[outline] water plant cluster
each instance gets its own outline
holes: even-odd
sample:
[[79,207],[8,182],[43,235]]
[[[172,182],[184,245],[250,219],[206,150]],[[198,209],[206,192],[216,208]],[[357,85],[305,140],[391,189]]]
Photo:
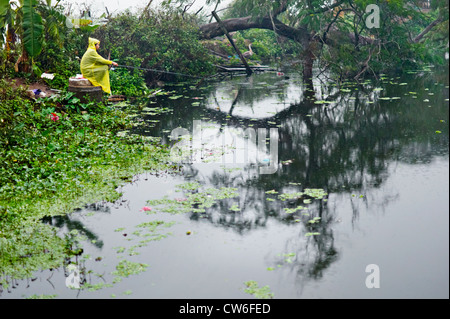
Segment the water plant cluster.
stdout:
[[[179,198],[171,199],[166,196],[162,199],[151,200],[147,202],[150,206],[155,207],[157,211],[162,212],[176,214],[193,212],[191,213],[205,213],[208,208],[210,208],[218,202],[225,199],[237,198],[239,195],[236,188],[228,187],[217,188],[209,187],[204,187],[199,183],[194,181],[181,184],[176,186],[178,192],[185,191]],[[232,206],[233,210],[237,208]]]
[[[191,181],[180,184],[176,186],[177,191],[182,195],[175,198],[165,197],[161,199],[149,200],[146,207],[148,211],[175,214],[184,214],[189,213],[202,215],[216,206],[227,207],[230,214],[238,212],[243,213],[237,203],[239,200],[239,192],[238,188],[228,187],[214,188],[203,185],[197,181]],[[318,188],[305,188],[299,192],[269,190],[265,192],[268,202],[277,201],[277,207],[286,206],[278,213],[281,215],[287,215],[294,218],[293,222],[298,223],[303,222],[305,229],[305,237],[316,236],[320,236],[321,216],[313,216],[315,210],[311,208],[315,200],[319,205],[321,201],[326,201],[328,194],[324,189]],[[251,280],[244,283],[245,287],[244,292],[251,295],[257,299],[269,299],[274,297],[274,293],[270,291],[270,286],[259,287],[257,281]],[[287,253],[282,255],[284,263],[293,263],[292,259],[297,255],[294,253]],[[289,183],[298,187],[301,183]],[[276,269],[270,266],[267,270],[272,271]],[[278,267],[283,266],[278,263]]]
[[[30,276],[34,271],[60,266],[65,258],[74,252],[66,238],[57,236],[53,227],[39,222],[43,217],[67,214],[87,204],[105,200],[113,202],[120,197],[117,187],[129,181],[135,175],[144,171],[167,169],[167,161],[168,151],[165,147],[135,136],[117,134],[122,131],[131,128],[132,123],[127,113],[111,105],[105,103],[81,105],[79,101],[74,101],[66,96],[38,99],[28,98],[26,90],[13,88],[8,81],[0,80],[0,89],[1,106],[0,111],[0,154],[1,160],[0,193],[0,282],[5,287],[12,278],[18,279]],[[72,108],[74,104],[80,108]]]

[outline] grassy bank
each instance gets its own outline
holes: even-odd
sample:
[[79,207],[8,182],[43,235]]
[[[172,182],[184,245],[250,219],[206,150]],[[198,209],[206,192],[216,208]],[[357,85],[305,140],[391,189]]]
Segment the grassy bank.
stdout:
[[168,150],[157,144],[141,138],[118,133],[131,127],[131,119],[128,113],[111,105],[99,104],[83,104],[69,95],[35,100],[28,97],[25,90],[12,88],[7,81],[0,80],[0,172],[0,285],[7,285],[8,278],[24,278],[37,270],[61,266],[65,258],[73,253],[73,246],[69,238],[59,238],[53,229],[40,221],[43,217],[67,214],[87,204],[104,200],[113,201],[121,196],[116,190],[118,186],[125,183],[138,173],[167,169]]

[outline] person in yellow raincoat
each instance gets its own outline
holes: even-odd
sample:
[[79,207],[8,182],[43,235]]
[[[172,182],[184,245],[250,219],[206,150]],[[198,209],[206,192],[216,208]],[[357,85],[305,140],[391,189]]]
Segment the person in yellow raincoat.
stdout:
[[87,50],[84,54],[81,60],[80,67],[81,72],[84,78],[88,79],[94,86],[101,86],[104,92],[110,94],[111,92],[110,86],[109,71],[109,65],[117,66],[117,63],[103,58],[97,52],[100,46],[100,41],[93,38],[89,38],[89,45]]

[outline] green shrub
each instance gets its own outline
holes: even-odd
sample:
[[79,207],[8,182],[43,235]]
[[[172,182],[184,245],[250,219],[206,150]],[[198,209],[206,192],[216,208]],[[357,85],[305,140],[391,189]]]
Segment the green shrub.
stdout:
[[[95,30],[94,37],[101,41],[104,55],[111,52],[111,59],[122,65],[138,66],[142,68],[173,72],[197,76],[204,76],[213,72],[212,58],[199,40],[198,27],[194,21],[184,18],[177,10],[168,10],[162,11],[149,11],[146,17],[141,19],[128,11],[120,14],[112,19],[105,25]],[[149,71],[143,74],[149,83],[159,79],[168,80],[185,80],[186,77]],[[132,72],[119,71],[117,75],[121,76],[137,74]],[[130,79],[131,83],[139,90],[141,86],[134,79]],[[114,77],[118,84],[125,80]]]

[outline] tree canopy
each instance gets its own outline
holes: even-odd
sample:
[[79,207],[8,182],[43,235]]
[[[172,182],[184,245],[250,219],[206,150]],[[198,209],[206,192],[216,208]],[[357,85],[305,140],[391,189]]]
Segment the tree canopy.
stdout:
[[[379,0],[375,1],[363,0],[275,0],[234,0],[224,15],[224,24],[229,32],[257,28],[273,30],[277,35],[299,42],[302,46],[306,72],[305,75],[310,76],[313,61],[320,60],[324,66],[333,68],[341,76],[359,77],[366,72],[379,72],[387,70],[408,68],[416,66],[421,63],[442,62],[444,58],[443,50],[448,43],[448,2],[444,0]],[[200,26],[202,38],[211,38],[221,35],[222,31],[215,22]]]

